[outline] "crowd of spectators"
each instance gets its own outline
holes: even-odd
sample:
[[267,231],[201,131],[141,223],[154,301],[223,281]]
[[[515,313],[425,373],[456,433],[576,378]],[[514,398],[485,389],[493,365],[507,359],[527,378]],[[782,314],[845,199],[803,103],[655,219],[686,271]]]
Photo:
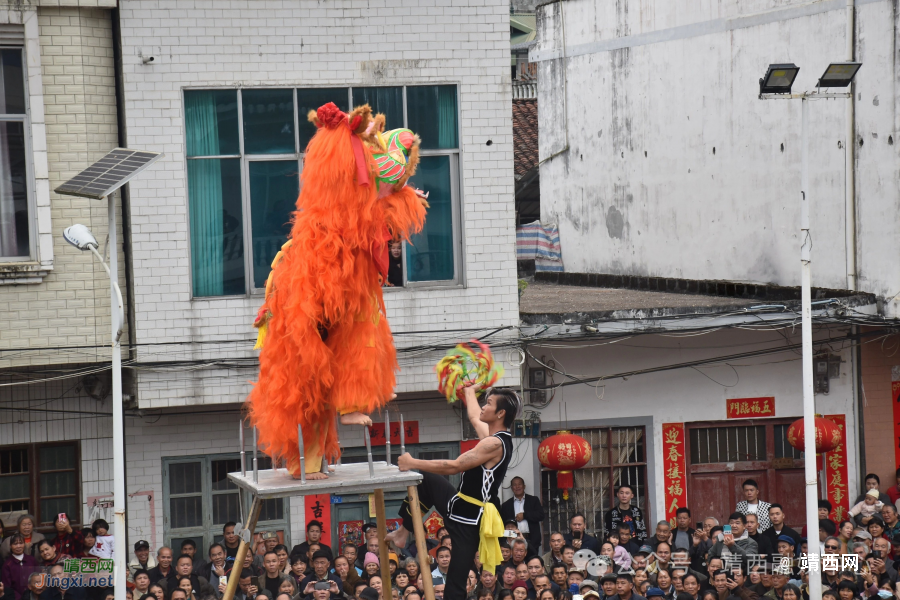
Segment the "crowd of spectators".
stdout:
[[[566,531],[551,531],[543,541],[545,515],[539,498],[526,494],[524,481],[517,477],[510,482],[514,496],[500,507],[506,530],[501,546],[504,561],[492,574],[475,559],[466,582],[469,600],[808,600],[808,570],[821,568],[825,600],[900,599],[897,574],[900,569],[900,469],[895,484],[882,493],[877,475],[866,476],[866,492],[854,501],[845,521],[833,522],[830,502],[820,500],[818,540],[786,524],[803,521],[803,515],[788,515],[781,503],[759,497],[759,487],[754,480],[743,481],[743,497],[730,515],[694,515],[689,507],[678,507],[674,522],[658,521],[651,534],[629,484],[617,488],[615,505],[589,530],[583,513],[572,514]],[[360,545],[328,546],[322,542],[323,524],[311,520],[304,541],[288,549],[274,532],[259,532],[239,571],[235,600],[424,600],[425,593],[414,541],[405,548],[388,548],[390,582],[382,579],[377,528],[373,522],[362,526]],[[52,586],[69,576],[66,559],[100,561],[111,556],[112,541],[106,521],[96,520],[91,528],[73,529],[66,515],[57,517],[54,538],[36,532],[34,518],[25,514],[0,545],[0,600],[111,600],[112,588],[100,586]],[[153,551],[146,540],[137,540],[128,568],[128,600],[221,600],[241,544],[233,522],[223,527],[222,539],[201,553],[192,540],[184,540],[178,548],[161,547]],[[429,544],[428,558],[436,597],[441,600],[454,543],[445,528]],[[586,563],[586,550],[597,558]]]

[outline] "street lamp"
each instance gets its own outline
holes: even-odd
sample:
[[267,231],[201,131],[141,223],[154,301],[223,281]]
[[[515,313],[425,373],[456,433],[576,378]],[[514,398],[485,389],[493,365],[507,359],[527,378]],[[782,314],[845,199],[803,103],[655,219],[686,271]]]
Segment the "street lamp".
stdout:
[[64,230],[63,236],[66,241],[80,250],[87,250],[91,251],[106,271],[110,279],[112,288],[116,296],[118,303],[118,322],[114,323],[115,331],[113,343],[117,344],[121,336],[125,320],[124,317],[124,304],[120,288],[116,280],[114,280],[109,266],[105,263],[103,258],[98,251],[98,244],[95,237],[89,229],[85,225],[79,224],[75,224]]
[[[823,93],[818,90],[794,94],[789,91],[799,69],[793,65],[793,77],[785,64],[772,64],[769,68],[764,79],[760,79],[760,99],[800,99],[802,108],[801,123],[801,193],[800,227],[801,231],[801,287],[803,412],[805,442],[804,457],[806,488],[806,523],[809,540],[813,540],[814,532],[818,531],[818,491],[815,442],[815,414],[811,306],[811,284],[810,253],[812,243],[809,221],[809,165],[808,120],[810,100],[825,99],[850,98],[851,93]],[[819,87],[845,87],[850,84],[862,63],[832,63],[819,80]],[[822,598],[821,570],[809,568],[809,598]],[[772,87],[766,87],[763,82],[776,84]],[[815,546],[810,541],[810,549]],[[852,139],[846,143],[854,144]]]
[[72,225],[63,232],[66,241],[81,250],[91,251],[99,260],[109,276],[111,285],[110,297],[113,306],[118,305],[118,318],[112,314],[112,333],[113,463],[114,510],[115,514],[113,559],[115,600],[126,600],[126,587],[128,552],[126,543],[124,433],[122,397],[121,348],[119,342],[125,322],[122,296],[118,285],[116,211],[113,193],[162,157],[163,153],[116,148],[53,191],[59,194],[82,197],[106,202],[108,214],[108,238],[109,262],[105,262],[99,253],[97,240],[86,226],[79,224]]

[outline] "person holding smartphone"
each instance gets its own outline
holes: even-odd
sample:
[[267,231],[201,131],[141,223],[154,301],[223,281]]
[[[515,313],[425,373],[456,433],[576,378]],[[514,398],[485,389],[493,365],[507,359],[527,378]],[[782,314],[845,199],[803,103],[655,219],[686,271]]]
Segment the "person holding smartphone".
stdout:
[[728,524],[724,525],[721,538],[717,540],[710,550],[708,556],[712,558],[716,557],[725,559],[727,564],[729,557],[738,557],[742,565],[746,568],[748,556],[758,555],[758,547],[755,541],[749,538],[749,534],[746,530],[746,516],[742,513],[736,512],[730,515]]
[[80,529],[73,529],[70,518],[67,513],[60,513],[55,517],[54,524],[57,531],[57,536],[53,543],[58,555],[67,555],[74,558],[82,557],[84,554],[84,538]]

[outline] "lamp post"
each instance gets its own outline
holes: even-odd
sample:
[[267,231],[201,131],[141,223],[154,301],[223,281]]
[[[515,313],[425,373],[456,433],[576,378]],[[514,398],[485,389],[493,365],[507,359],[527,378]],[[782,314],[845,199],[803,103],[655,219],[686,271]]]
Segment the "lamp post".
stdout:
[[118,262],[114,192],[162,157],[162,153],[158,152],[120,148],[114,148],[100,159],[54,190],[57,194],[82,197],[107,202],[109,264],[105,263],[99,252],[96,239],[86,226],[77,224],[66,229],[63,234],[66,241],[79,249],[93,252],[110,277],[111,306],[119,308],[111,317],[112,340],[113,448],[114,472],[113,476],[115,525],[114,534],[114,580],[115,600],[126,600],[126,585],[128,554],[126,542],[126,530],[125,511],[126,507],[124,445],[120,339],[125,323],[123,299],[119,288],[117,268]]
[[126,589],[127,550],[125,528],[125,474],[121,363],[121,346],[119,342],[124,326],[124,310],[122,294],[118,284],[115,203],[111,195],[108,199],[109,238],[109,264],[105,263],[99,252],[96,239],[87,227],[80,224],[76,224],[66,229],[63,234],[65,240],[79,249],[91,251],[109,275],[112,307],[118,307],[118,311],[113,311],[111,327],[112,343],[113,457],[114,463],[114,497],[115,531],[114,544],[115,594],[116,600],[125,599]]
[[[800,68],[792,64],[772,64],[760,81],[759,99],[801,99],[801,199],[800,221],[801,239],[801,293],[803,412],[805,444],[804,454],[806,505],[806,523],[808,539],[812,540],[818,529],[818,494],[815,441],[815,414],[811,309],[811,244],[809,217],[810,196],[809,191],[809,163],[808,130],[809,100],[849,98],[850,93],[822,93],[817,89],[823,87],[848,87],[862,63],[832,63],[819,80],[815,91],[792,94],[791,89]],[[820,569],[809,569],[809,597],[813,600],[820,600],[822,596],[822,582]],[[810,549],[814,548],[815,544],[808,542]],[[846,140],[851,145],[855,140]]]

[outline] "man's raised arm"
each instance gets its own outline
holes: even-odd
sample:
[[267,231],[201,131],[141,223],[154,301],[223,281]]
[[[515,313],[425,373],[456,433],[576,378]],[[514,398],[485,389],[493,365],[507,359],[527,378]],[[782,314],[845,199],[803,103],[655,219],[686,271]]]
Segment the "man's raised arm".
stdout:
[[489,436],[489,429],[488,425],[480,420],[481,408],[478,402],[476,393],[480,388],[476,385],[464,387],[466,409],[469,420],[480,440]]
[[495,437],[485,437],[474,448],[464,453],[454,460],[428,460],[414,459],[408,452],[398,458],[398,465],[401,471],[408,471],[414,469],[439,475],[451,475],[463,472],[498,458],[502,455],[503,447],[501,441]]

